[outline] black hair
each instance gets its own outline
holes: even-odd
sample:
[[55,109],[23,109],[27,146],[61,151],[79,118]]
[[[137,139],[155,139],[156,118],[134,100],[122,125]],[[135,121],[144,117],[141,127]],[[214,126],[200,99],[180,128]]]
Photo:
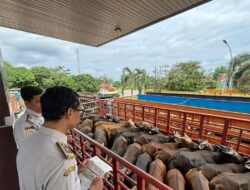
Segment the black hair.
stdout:
[[43,93],[43,90],[37,87],[30,86],[26,86],[26,87],[21,88],[20,93],[21,93],[21,97],[25,100],[23,101],[28,101],[30,102],[33,98],[33,96],[40,95]]
[[57,121],[61,119],[61,118],[69,108],[77,109],[77,108],[80,104],[79,100],[79,96],[76,92],[71,89],[67,87],[61,86],[57,86],[49,88],[48,88],[42,96],[41,99],[42,114],[45,120],[48,121]]

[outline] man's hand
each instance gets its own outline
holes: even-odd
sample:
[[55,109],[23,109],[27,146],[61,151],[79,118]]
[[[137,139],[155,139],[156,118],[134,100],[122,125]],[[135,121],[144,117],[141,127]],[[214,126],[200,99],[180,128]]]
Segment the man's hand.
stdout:
[[88,190],[102,190],[103,188],[103,179],[101,178],[95,178],[92,182]]
[[80,173],[84,171],[86,167],[91,161],[90,159],[87,159],[83,161],[78,167],[78,173]]

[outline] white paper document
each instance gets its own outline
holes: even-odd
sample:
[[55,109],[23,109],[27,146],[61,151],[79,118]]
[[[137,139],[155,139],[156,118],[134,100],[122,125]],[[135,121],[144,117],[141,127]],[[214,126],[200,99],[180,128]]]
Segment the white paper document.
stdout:
[[112,167],[110,166],[102,160],[97,156],[90,158],[91,161],[89,163],[86,167],[84,171],[79,174],[79,176],[81,184],[81,190],[87,190],[89,187],[93,179],[97,178],[95,177],[100,177],[104,175],[106,173],[112,171]]

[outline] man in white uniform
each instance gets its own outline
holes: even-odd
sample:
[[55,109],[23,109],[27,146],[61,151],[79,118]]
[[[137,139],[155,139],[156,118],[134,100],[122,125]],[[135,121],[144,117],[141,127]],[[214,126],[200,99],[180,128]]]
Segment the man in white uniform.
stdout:
[[[17,166],[20,190],[81,190],[80,181],[77,173],[84,170],[84,166],[86,166],[86,162],[82,163],[78,168],[76,163],[75,156],[70,150],[67,145],[67,131],[75,127],[80,121],[80,111],[82,110],[78,95],[70,89],[65,87],[53,87],[46,90],[46,92],[41,96],[42,113],[46,123],[39,129],[39,131],[23,141],[23,143],[18,152],[17,159]],[[86,189],[97,190],[103,189],[103,183],[102,179],[98,178],[91,182],[90,187],[86,187]]]
[[21,95],[24,100],[26,107],[26,109],[22,115],[15,121],[13,130],[15,141],[18,149],[20,147],[22,143],[25,138],[31,135],[39,129],[42,124],[43,124],[44,120],[41,113],[41,109],[40,98],[43,92],[42,89],[36,87],[28,86],[27,87],[23,87],[21,90]]

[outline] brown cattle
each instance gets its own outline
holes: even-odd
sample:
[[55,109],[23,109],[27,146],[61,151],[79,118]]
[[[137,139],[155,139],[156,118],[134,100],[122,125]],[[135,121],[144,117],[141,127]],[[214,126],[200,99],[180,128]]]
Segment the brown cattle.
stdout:
[[105,131],[101,129],[96,129],[94,133],[94,140],[95,140],[99,143],[105,146],[106,148],[107,146],[107,137]]
[[123,124],[110,122],[104,121],[99,121],[95,123],[95,129],[103,129],[107,134],[110,130],[118,128],[123,128],[126,126]]
[[182,173],[186,173],[189,170],[193,168],[196,168],[204,164],[209,163],[223,163],[223,155],[219,152],[213,152],[205,150],[199,150],[197,151],[190,152],[188,151],[181,151],[177,153],[174,159],[170,162],[170,166],[172,166],[175,168],[179,169]]
[[155,155],[155,159],[157,158],[161,160],[166,164],[168,164],[175,156],[178,152],[183,151],[190,151],[190,149],[186,148],[181,148],[179,149],[174,150],[168,149],[164,149],[156,152]]
[[170,136],[166,136],[166,135],[160,133],[160,134],[151,135],[145,134],[143,134],[134,139],[134,142],[138,143],[142,146],[151,142],[166,143],[170,142],[171,138]]
[[145,133],[142,131],[139,132],[126,132],[122,133],[122,137],[123,136],[127,139],[128,143],[129,144],[134,143],[134,139],[139,136]]
[[142,154],[141,153],[141,147],[138,143],[135,143],[131,144],[128,146],[126,151],[124,155],[123,156],[124,159],[133,164],[136,162],[138,155]]
[[146,133],[151,135],[159,133],[159,128],[158,128],[147,122],[143,121],[142,121],[138,123],[136,123],[136,127],[137,126],[140,128]]
[[174,190],[185,190],[185,181],[184,177],[180,171],[176,169],[172,169],[168,171],[165,179],[168,186],[172,188]]
[[[128,146],[126,151],[124,155],[123,156],[124,159],[133,164],[136,162],[138,155],[142,154],[141,153],[141,147],[138,143],[135,143],[131,144]],[[124,168],[122,168],[122,171],[128,175],[132,174],[130,173],[132,172],[128,169]]]
[[143,146],[142,147],[142,152],[146,152],[153,158],[156,152],[164,149],[172,149],[174,150],[178,148],[178,144],[176,143],[163,143],[151,142]]
[[119,128],[110,130],[108,134],[108,141],[110,145],[112,145],[114,141],[117,137],[121,135],[125,132],[139,132],[142,130],[139,128],[135,128],[129,127],[131,128]]
[[116,138],[112,147],[111,150],[112,151],[120,156],[123,156],[127,148],[128,144],[128,143],[125,137],[121,136],[118,136],[120,137]]
[[209,185],[211,190],[249,190],[250,188],[250,172],[246,173],[229,173],[225,172],[215,177],[211,180]]
[[[154,160],[150,165],[149,171],[148,173],[153,176],[160,181],[163,182],[164,178],[164,176],[166,173],[166,167],[162,161],[158,159]],[[157,190],[157,188],[151,184],[149,182],[146,186],[146,190]]]
[[191,169],[185,174],[187,175],[185,175],[187,179],[193,190],[209,190],[209,181],[205,178],[201,172],[196,169]]
[[232,163],[218,164],[207,163],[199,167],[199,171],[200,169],[202,173],[209,181],[214,177],[218,175],[223,172],[234,173],[242,173],[246,172],[246,167],[245,169],[244,165],[236,164]]
[[[140,154],[137,158],[136,164],[135,165],[139,168],[146,172],[148,171],[149,166],[152,161],[151,157],[146,153],[141,153],[143,154]],[[132,177],[132,179],[136,180],[136,174],[133,174]]]
[[77,129],[78,129],[82,132],[86,134],[92,133],[93,129],[93,121],[89,119],[86,119],[80,123],[77,127]]

